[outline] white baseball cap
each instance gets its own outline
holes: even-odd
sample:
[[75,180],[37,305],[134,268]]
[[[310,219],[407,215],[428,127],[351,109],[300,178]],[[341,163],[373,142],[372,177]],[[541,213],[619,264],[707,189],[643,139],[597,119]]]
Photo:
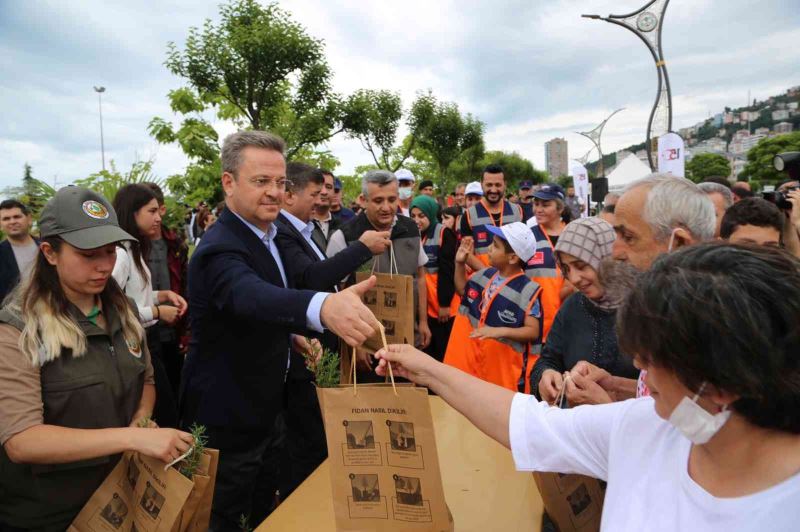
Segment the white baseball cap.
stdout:
[[525,224],[521,222],[516,222],[499,227],[488,225],[486,227],[490,232],[508,242],[514,252],[523,262],[527,262],[533,257],[537,250],[536,239],[531,229]]
[[406,169],[400,169],[395,172],[396,179],[397,177],[398,182],[404,181],[413,183],[415,181],[415,177],[412,172]]
[[466,185],[465,190],[465,195],[473,194],[483,196],[483,192],[481,184],[476,181],[475,182],[471,182]]

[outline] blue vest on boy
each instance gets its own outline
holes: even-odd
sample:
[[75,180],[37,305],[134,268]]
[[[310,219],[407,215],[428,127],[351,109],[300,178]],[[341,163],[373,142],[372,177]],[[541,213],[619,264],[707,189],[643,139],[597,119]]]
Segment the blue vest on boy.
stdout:
[[[471,229],[474,242],[474,251],[476,255],[486,255],[493,240],[493,234],[486,229],[486,225],[495,225],[492,216],[483,200],[469,208],[466,212]],[[515,222],[521,222],[523,219],[522,211],[518,205],[514,205],[504,199],[503,202],[503,208],[500,226],[509,224]]]
[[[525,317],[529,314],[533,302],[539,295],[541,289],[538,284],[527,278],[524,274],[513,278],[500,289],[491,302],[489,310],[486,314],[485,321],[481,324],[483,294],[489,287],[492,279],[497,272],[495,268],[489,267],[475,273],[467,282],[465,286],[459,313],[468,317],[473,329],[481,326],[518,328],[524,326]],[[506,344],[523,355],[523,368],[527,363],[527,357],[529,353],[536,355],[540,354],[541,346],[540,341],[534,342],[530,352],[527,344],[507,339],[498,339],[499,342]]]

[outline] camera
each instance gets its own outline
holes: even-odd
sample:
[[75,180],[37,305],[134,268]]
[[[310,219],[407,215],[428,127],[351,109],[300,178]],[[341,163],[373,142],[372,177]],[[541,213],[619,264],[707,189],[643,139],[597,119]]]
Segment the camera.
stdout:
[[[787,173],[791,181],[796,181],[800,180],[800,152],[785,152],[776,155],[773,159],[773,166],[777,171]],[[773,203],[780,209],[785,210],[792,210],[792,205],[788,200],[787,196],[789,192],[800,189],[800,186],[792,186],[781,191],[767,192],[763,193],[764,199]]]

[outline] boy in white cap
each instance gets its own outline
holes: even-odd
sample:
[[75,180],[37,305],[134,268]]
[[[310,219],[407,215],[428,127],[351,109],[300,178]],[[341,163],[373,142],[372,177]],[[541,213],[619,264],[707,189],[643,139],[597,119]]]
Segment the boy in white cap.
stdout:
[[408,217],[410,216],[410,205],[413,198],[414,192],[415,177],[413,173],[406,169],[398,169],[395,173],[398,183],[398,196],[399,200],[398,213]]
[[516,391],[529,393],[529,375],[541,351],[541,329],[540,286],[524,275],[524,264],[536,253],[536,239],[524,223],[516,222],[499,227],[486,227],[494,236],[487,255],[491,266],[478,271],[467,280],[465,269],[466,258],[473,252],[472,239],[464,239],[456,255],[455,282],[457,292],[463,294],[458,315],[455,319],[446,352],[444,362],[482,379]]

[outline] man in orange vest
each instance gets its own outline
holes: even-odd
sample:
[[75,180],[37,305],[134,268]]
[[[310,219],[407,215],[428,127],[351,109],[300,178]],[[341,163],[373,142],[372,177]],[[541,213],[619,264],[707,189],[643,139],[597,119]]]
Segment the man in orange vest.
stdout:
[[478,203],[467,210],[461,221],[461,239],[471,237],[474,247],[474,254],[467,259],[467,265],[474,270],[479,270],[489,265],[488,252],[493,240],[493,234],[486,228],[491,227],[501,227],[507,224],[523,221],[523,213],[521,208],[505,199],[506,184],[502,167],[494,164],[487,166],[484,170],[482,180],[483,198]]
[[477,271],[467,281],[465,273],[465,262],[472,250],[471,241],[463,242],[456,255],[455,283],[457,291],[463,294],[458,315],[455,319],[443,362],[482,379],[515,391],[530,393],[529,381],[530,373],[539,355],[541,347],[541,329],[540,286],[525,276],[522,266],[536,251],[535,237],[524,223],[516,222],[501,227],[491,226],[487,229],[493,237],[488,254],[491,266]]

